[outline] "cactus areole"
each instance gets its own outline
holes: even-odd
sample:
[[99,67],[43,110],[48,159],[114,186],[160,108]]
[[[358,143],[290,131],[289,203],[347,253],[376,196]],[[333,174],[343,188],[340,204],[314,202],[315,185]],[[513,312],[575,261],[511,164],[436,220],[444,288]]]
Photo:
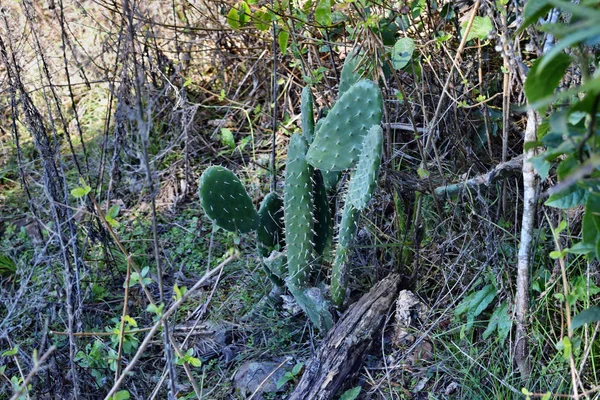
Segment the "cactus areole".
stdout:
[[229,169],[219,166],[211,166],[204,172],[200,178],[198,191],[201,205],[208,217],[214,221],[220,227],[231,232],[242,233],[246,233],[254,230],[258,227],[259,217],[249,196],[239,179]]

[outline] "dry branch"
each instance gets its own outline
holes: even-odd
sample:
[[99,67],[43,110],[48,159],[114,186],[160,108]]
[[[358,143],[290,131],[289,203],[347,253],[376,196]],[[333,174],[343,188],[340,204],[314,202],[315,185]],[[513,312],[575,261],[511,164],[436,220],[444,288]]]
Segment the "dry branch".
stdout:
[[524,155],[520,155],[508,161],[499,164],[487,173],[475,177],[462,182],[436,188],[435,193],[437,196],[443,198],[458,195],[464,192],[464,190],[478,190],[483,187],[487,188],[496,182],[502,180],[519,172],[522,168]]

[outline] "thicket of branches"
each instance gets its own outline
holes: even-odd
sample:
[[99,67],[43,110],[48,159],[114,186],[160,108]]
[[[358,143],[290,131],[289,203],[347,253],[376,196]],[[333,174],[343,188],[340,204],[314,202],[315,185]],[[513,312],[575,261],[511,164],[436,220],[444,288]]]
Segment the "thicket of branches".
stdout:
[[[288,2],[130,1],[21,0],[0,5],[0,158],[2,253],[18,272],[5,274],[0,287],[0,349],[9,349],[0,359],[0,398],[100,398],[125,388],[133,398],[159,398],[187,394],[211,398],[236,364],[197,371],[184,360],[190,335],[181,337],[181,329],[218,318],[233,325],[244,324],[241,309],[211,306],[250,282],[252,290],[262,290],[268,280],[252,265],[253,251],[245,241],[231,245],[239,250],[231,256],[200,212],[195,193],[198,175],[210,164],[223,164],[242,172],[256,203],[268,190],[269,156],[274,148],[277,171],[282,179],[287,139],[298,127],[301,88],[310,83],[320,111],[334,103],[342,64],[349,52],[360,49],[364,76],[378,82],[384,94],[384,156],[378,192],[369,211],[361,220],[354,260],[357,274],[351,285],[354,300],[391,271],[404,275],[403,286],[419,295],[427,307],[408,346],[394,344],[387,329],[374,361],[359,372],[364,398],[397,398],[406,391],[473,398],[481,393],[472,386],[490,387],[498,396],[519,397],[522,385],[535,392],[568,392],[573,384],[584,392],[597,383],[593,332],[585,333],[577,376],[565,377],[567,368],[554,347],[563,334],[561,305],[555,302],[561,265],[547,255],[553,249],[552,228],[565,218],[571,231],[558,240],[564,247],[580,233],[581,210],[564,215],[553,209],[539,208],[530,200],[557,182],[555,174],[529,184],[525,200],[529,206],[532,247],[519,251],[523,213],[523,145],[526,134],[533,135],[541,117],[525,109],[524,84],[529,66],[554,40],[530,27],[520,33],[524,5],[518,1],[333,2],[330,24],[324,25],[319,2]],[[304,315],[290,317],[294,340],[276,351],[304,360],[314,351],[313,332],[306,330]],[[199,250],[194,257],[174,251],[179,239],[165,235],[189,209],[198,221],[192,234]],[[401,37],[412,37],[416,49],[407,68],[394,69],[394,44]],[[587,278],[587,304],[593,299],[598,264],[575,259],[573,277]],[[177,292],[182,285],[202,291],[194,313],[177,310],[190,296]],[[268,328],[246,324],[232,340],[239,345]],[[566,89],[581,84],[581,72],[574,66],[560,84]],[[517,265],[530,280],[523,282],[532,299],[517,294]],[[230,265],[241,261],[233,272],[240,284],[218,285]],[[271,10],[274,19],[261,28],[257,10]],[[243,10],[242,2],[250,12],[235,24],[230,9]],[[93,351],[109,355],[106,364],[93,365]],[[497,321],[516,321],[515,333],[500,326]],[[143,284],[129,289],[131,278]]]

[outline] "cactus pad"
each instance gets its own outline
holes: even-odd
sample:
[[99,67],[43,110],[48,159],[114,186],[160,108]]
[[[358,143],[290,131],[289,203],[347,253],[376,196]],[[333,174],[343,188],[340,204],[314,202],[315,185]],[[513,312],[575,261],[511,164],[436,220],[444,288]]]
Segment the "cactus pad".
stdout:
[[315,126],[314,122],[313,99],[311,91],[309,85],[303,88],[301,96],[301,116],[302,132],[307,141],[309,145],[312,143],[314,136],[314,132]]
[[314,257],[312,240],[313,236],[313,224],[312,169],[305,159],[307,148],[306,138],[295,133],[290,139],[286,164],[284,198],[284,215],[286,231],[285,235],[288,258],[288,269],[290,282],[298,287],[304,287],[309,275],[309,269]]
[[226,168],[219,166],[211,166],[204,172],[200,178],[198,191],[201,205],[208,217],[214,221],[217,225],[226,230],[239,233],[246,233],[256,229],[258,225],[259,219],[258,214],[255,209],[252,202],[245,189],[236,175]]
[[338,306],[342,305],[345,299],[348,276],[348,267],[347,263],[350,252],[350,246],[356,233],[360,212],[349,203],[346,202],[339,231],[338,242],[336,253],[332,269],[332,275],[330,292],[333,303]]
[[361,73],[357,70],[361,60],[360,56],[353,50],[346,58],[342,67],[339,88],[339,98],[354,84],[360,80]]
[[321,170],[338,171],[352,167],[357,161],[360,153],[363,140],[369,129],[374,125],[379,125],[382,117],[382,97],[379,89],[373,81],[363,80],[352,85],[338,101],[320,124],[315,134],[315,138],[308,151],[306,158],[311,165]]
[[382,129],[379,125],[375,125],[369,131],[364,140],[362,149],[356,169],[353,174],[349,184],[346,201],[352,205],[358,210],[362,210],[366,208],[371,198],[377,182],[382,153],[383,137]]
[[259,219],[259,223],[257,231],[258,246],[259,254],[264,257],[268,256],[278,245],[280,248],[284,246],[283,219],[283,201],[276,193],[271,192],[264,198],[258,211]]
[[304,311],[315,326],[320,330],[325,332],[331,329],[333,325],[333,319],[331,314],[329,311],[329,302],[324,297],[320,289],[315,287],[307,288],[300,288],[296,287],[292,284],[288,284],[288,289],[300,307]]
[[324,251],[328,244],[331,236],[331,215],[326,187],[325,187],[322,174],[320,170],[314,170],[313,175],[313,188],[314,210],[314,234],[313,239],[315,254],[322,257]]

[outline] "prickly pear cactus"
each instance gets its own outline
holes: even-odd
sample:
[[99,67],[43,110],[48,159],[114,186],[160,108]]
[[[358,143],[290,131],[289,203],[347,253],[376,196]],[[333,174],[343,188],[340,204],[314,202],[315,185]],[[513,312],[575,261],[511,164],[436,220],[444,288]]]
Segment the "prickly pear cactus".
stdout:
[[346,202],[351,204],[358,210],[362,210],[366,208],[372,196],[372,194],[376,186],[382,154],[383,138],[382,128],[378,125],[371,128],[364,140],[360,157],[356,169],[353,174],[349,184]]
[[331,237],[332,221],[328,198],[327,191],[323,179],[322,173],[318,170],[314,170],[313,175],[313,186],[314,212],[314,229],[313,236],[314,250],[317,256],[322,256],[324,251],[328,244]]
[[302,91],[301,98],[301,114],[302,132],[306,139],[309,145],[312,143],[314,136],[314,132],[315,126],[314,122],[313,99],[311,91],[309,86],[305,86]]
[[361,149],[364,137],[372,126],[380,124],[382,116],[382,98],[380,90],[374,82],[367,80],[362,80],[351,86],[338,101],[320,124],[313,141],[307,153],[306,158],[311,165],[321,170],[338,171],[350,168],[357,162]]
[[357,70],[360,63],[361,59],[357,52],[354,51],[348,55],[345,60],[342,68],[341,73],[338,95],[340,97],[354,84],[360,80],[360,72]]
[[264,198],[258,211],[259,219],[259,224],[257,230],[258,249],[259,253],[262,257],[267,257],[277,247],[282,248],[285,242],[284,237],[283,226],[284,222],[283,201],[276,193],[271,192]]
[[332,277],[330,291],[330,295],[333,303],[338,306],[342,305],[345,299],[348,276],[348,267],[347,263],[350,252],[350,246],[356,233],[360,212],[346,201],[344,208],[338,236],[338,242],[334,261],[332,269]]
[[242,184],[235,174],[226,168],[219,166],[211,166],[204,172],[200,178],[198,191],[201,205],[208,217],[214,221],[217,225],[226,230],[239,233],[246,233],[254,230],[258,227],[259,217],[250,198]]
[[292,285],[287,285],[290,292],[298,304],[317,328],[320,330],[327,332],[333,325],[333,319],[331,314],[329,311],[329,302],[324,297],[320,289],[312,287],[310,288],[299,288]]
[[295,287],[305,287],[310,272],[310,268],[314,258],[314,254],[312,241],[313,237],[313,218],[312,173],[312,168],[307,162],[305,157],[307,149],[306,139],[302,135],[295,134],[291,137],[288,149],[288,156],[286,165],[284,197],[284,206],[285,234],[288,262],[289,280]]

